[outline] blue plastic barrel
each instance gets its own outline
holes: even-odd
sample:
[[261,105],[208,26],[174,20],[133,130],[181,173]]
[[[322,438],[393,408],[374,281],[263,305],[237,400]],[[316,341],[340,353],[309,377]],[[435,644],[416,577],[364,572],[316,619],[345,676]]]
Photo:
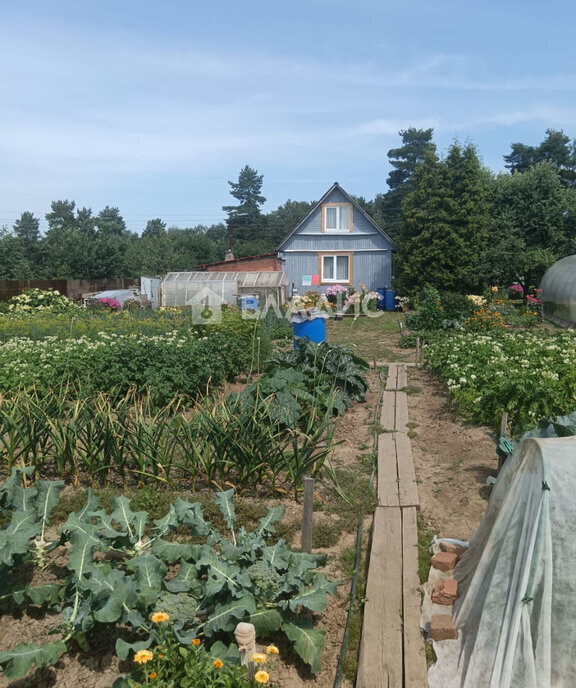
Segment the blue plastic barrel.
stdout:
[[386,309],[385,304],[386,292],[387,290],[383,288],[380,288],[375,291],[382,297],[378,299],[377,306],[377,310],[384,310]]
[[313,319],[304,321],[299,323],[295,322],[293,323],[294,343],[294,348],[298,348],[296,338],[305,338],[316,343],[326,342],[326,322],[324,318],[315,318]]
[[395,291],[392,289],[386,289],[385,292],[385,296],[384,303],[386,311],[395,311]]
[[249,295],[243,295],[239,297],[241,310],[246,311],[253,311],[257,309],[259,305],[259,298],[257,294],[253,294]]

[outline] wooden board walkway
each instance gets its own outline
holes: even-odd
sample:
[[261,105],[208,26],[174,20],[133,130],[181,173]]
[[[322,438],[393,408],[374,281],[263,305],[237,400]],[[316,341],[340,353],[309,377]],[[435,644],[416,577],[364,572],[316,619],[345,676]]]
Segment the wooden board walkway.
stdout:
[[378,506],[375,511],[364,612],[364,620],[356,688],[427,688],[427,670],[423,637],[420,628],[420,613],[421,597],[419,589],[417,536],[417,513],[419,503],[415,469],[407,425],[409,421],[406,392],[402,391],[407,385],[407,373],[405,364],[390,364],[383,399],[380,419],[382,430],[378,442]]

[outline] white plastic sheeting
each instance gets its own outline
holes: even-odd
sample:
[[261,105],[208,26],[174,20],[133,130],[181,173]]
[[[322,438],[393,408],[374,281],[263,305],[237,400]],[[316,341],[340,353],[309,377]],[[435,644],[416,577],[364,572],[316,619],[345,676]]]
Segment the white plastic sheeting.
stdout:
[[504,464],[488,504],[485,517],[454,572],[459,584],[459,599],[455,607],[455,620],[459,628],[459,640],[436,643],[438,662],[429,672],[429,688],[572,688],[576,681],[576,437],[545,439],[527,439],[521,442]]

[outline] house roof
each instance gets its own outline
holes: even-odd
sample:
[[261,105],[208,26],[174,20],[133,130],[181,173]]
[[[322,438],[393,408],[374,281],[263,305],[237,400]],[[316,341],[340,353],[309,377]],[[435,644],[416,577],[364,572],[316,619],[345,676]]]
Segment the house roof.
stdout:
[[165,282],[186,282],[205,283],[209,282],[214,283],[229,281],[236,282],[239,288],[254,287],[266,287],[271,288],[276,287],[287,286],[289,282],[285,272],[281,271],[243,272],[209,272],[191,271],[189,272],[169,272],[164,279]]
[[349,194],[340,186],[338,182],[335,182],[330,188],[312,208],[309,212],[283,240],[278,246],[277,251],[281,251],[284,245],[299,229],[323,204],[333,191],[339,190],[353,206],[357,210],[364,216],[369,223],[391,243],[393,250],[397,250],[397,245],[389,235],[381,228],[373,220]]
[[220,265],[224,265],[230,263],[242,262],[247,261],[256,260],[266,258],[278,258],[276,251],[262,254],[257,254],[249,256],[236,258],[229,260],[216,261],[216,262],[200,264],[194,267],[200,269],[204,269],[208,267]]

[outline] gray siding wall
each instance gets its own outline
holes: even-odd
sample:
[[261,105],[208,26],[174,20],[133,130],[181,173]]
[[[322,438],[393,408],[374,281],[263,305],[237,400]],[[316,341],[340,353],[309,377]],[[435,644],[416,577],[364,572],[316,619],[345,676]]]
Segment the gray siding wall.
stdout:
[[[357,287],[361,284],[365,285],[371,290],[390,287],[392,274],[391,267],[392,254],[388,251],[373,252],[372,251],[354,253],[352,260],[352,268],[353,286]],[[311,288],[324,292],[327,285],[315,286],[302,286],[302,275],[318,275],[318,256],[317,252],[303,253],[285,253],[285,270],[291,283],[301,294]],[[317,251],[324,252],[323,248]]]

